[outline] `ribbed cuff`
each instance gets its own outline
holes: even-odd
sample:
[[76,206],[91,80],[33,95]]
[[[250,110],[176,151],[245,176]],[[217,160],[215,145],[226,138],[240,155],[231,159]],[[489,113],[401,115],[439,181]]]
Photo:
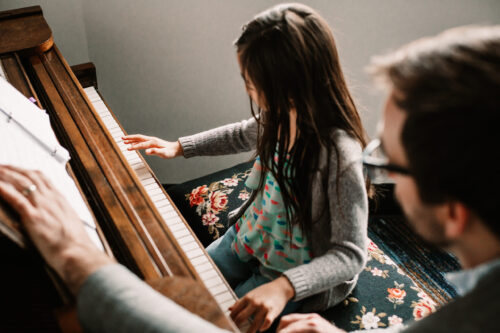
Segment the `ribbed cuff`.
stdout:
[[197,156],[196,149],[196,147],[193,139],[192,136],[185,136],[187,137],[182,137],[178,139],[178,140],[182,147],[183,151],[183,156],[186,158],[190,158],[196,156]]
[[291,269],[284,272],[283,271],[283,275],[286,276],[292,285],[295,291],[295,295],[293,299],[294,301],[298,301],[309,296],[310,291],[309,284],[301,269]]

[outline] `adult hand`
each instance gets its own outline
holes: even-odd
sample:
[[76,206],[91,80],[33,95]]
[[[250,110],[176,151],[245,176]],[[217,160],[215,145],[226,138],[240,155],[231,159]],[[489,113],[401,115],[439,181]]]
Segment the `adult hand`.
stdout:
[[145,153],[148,155],[155,155],[161,157],[165,159],[169,159],[184,155],[182,147],[178,141],[174,142],[165,141],[156,137],[147,136],[139,134],[134,134],[132,135],[127,135],[122,138],[125,144],[130,145],[127,150],[138,150],[145,149]]
[[239,300],[230,308],[231,312],[231,317],[238,327],[251,316],[253,316],[253,322],[247,333],[255,333],[257,330],[262,331],[268,329],[272,323],[284,309],[288,301],[294,297],[294,290],[288,279],[283,276],[270,282],[260,286],[251,291]]
[[76,294],[81,285],[89,275],[102,266],[114,262],[96,247],[95,247],[87,234],[79,217],[65,199],[39,171],[29,171],[9,166],[0,166],[0,196],[20,214],[21,222],[32,241],[48,264],[57,272],[71,290]]
[[279,325],[276,332],[283,333],[346,333],[345,331],[338,328],[325,319],[319,315],[315,313],[303,314],[295,313],[297,314],[290,314],[282,317]]

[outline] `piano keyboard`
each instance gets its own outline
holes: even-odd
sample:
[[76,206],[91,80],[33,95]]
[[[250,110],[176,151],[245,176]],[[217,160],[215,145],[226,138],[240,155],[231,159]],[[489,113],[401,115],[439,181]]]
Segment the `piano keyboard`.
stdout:
[[238,299],[227,284],[220,276],[220,274],[214,263],[208,259],[208,255],[197,240],[190,229],[179,216],[169,200],[166,196],[162,187],[151,173],[140,154],[136,151],[128,151],[126,146],[123,142],[122,138],[125,134],[93,86],[84,89],[90,101],[131,167],[134,171],[161,215],[165,223],[176,239],[207,288],[227,316],[231,312],[227,309]]

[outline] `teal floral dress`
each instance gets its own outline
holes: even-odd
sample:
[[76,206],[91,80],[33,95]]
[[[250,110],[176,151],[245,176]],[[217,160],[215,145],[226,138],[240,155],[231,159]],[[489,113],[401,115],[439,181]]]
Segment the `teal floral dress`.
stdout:
[[[299,226],[294,225],[290,231],[287,225],[285,209],[282,200],[281,192],[277,182],[271,172],[266,172],[264,191],[259,192],[252,203],[235,225],[237,233],[232,245],[232,249],[243,262],[247,262],[255,258],[265,267],[267,272],[273,272],[277,275],[293,267],[310,262],[312,256],[310,247]],[[246,186],[254,190],[258,187],[260,176],[263,169],[258,156],[246,181]]]

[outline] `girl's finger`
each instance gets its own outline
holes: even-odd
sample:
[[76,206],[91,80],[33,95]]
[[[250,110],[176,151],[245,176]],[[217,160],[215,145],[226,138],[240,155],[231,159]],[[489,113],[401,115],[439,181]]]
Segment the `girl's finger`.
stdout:
[[148,137],[141,134],[130,134],[132,135],[127,135],[122,137],[123,140],[146,140]]
[[256,308],[250,304],[246,304],[248,305],[240,311],[233,317],[235,319],[233,319],[237,326],[238,326],[242,323],[257,311],[258,311],[258,308]]
[[269,329],[277,316],[277,313],[276,315],[271,312],[273,311],[268,311],[259,330],[262,331]]
[[261,327],[267,313],[266,309],[265,310],[259,311],[255,316],[252,324],[248,330],[247,333],[254,333],[258,331],[256,330],[260,330]]
[[153,143],[150,141],[146,141],[144,142],[137,143],[133,143],[126,149],[130,150],[134,150],[143,149],[149,148],[153,146]]
[[248,299],[244,297],[244,298],[237,300],[233,306],[231,306],[231,312],[230,316],[234,319],[243,308],[245,308],[248,303]]

